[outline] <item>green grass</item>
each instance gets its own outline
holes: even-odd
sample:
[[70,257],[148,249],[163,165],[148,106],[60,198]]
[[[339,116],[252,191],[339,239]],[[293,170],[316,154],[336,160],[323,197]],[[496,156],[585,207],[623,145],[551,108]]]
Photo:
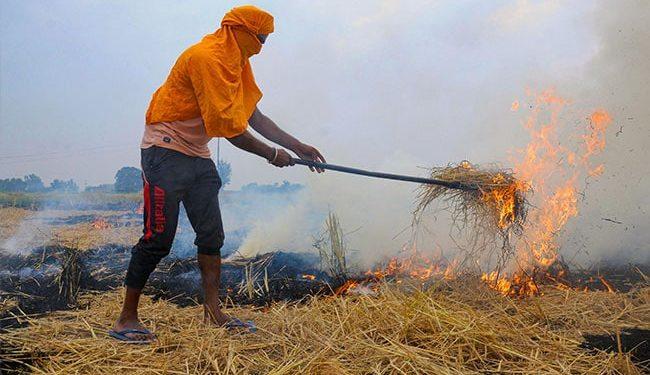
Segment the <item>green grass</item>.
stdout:
[[143,199],[141,193],[130,193],[126,194],[90,192],[68,193],[59,193],[55,192],[43,193],[14,193],[0,192],[0,207],[16,207],[30,209],[50,208],[57,209],[102,209],[106,208],[121,209],[127,209],[137,207]]

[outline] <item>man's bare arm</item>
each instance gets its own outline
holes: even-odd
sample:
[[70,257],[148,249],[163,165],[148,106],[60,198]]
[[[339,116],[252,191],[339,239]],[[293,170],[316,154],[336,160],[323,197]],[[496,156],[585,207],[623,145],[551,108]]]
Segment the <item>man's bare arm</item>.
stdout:
[[[275,122],[265,115],[257,108],[256,108],[249,120],[250,126],[265,138],[294,152],[302,159],[307,160],[312,160],[326,163],[325,159],[315,147],[302,143],[294,137],[282,130]],[[318,172],[322,172],[324,171],[318,168]]]
[[257,108],[256,108],[249,120],[250,126],[267,139],[275,143],[291,150],[292,150],[301,143],[295,138],[281,129],[270,118],[265,115]]
[[246,151],[257,155],[266,159],[276,166],[281,167],[292,165],[294,164],[288,152],[283,149],[276,149],[259,140],[249,132],[245,130],[245,132],[237,136],[231,138],[227,138],[230,143],[239,148]]

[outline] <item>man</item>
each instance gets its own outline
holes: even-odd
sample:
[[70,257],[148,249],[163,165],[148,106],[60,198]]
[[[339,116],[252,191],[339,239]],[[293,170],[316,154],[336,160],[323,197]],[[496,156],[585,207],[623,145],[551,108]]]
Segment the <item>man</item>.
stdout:
[[133,249],[125,281],[126,293],[122,311],[109,334],[122,341],[150,343],[156,337],[140,323],[137,308],[142,289],[159,261],[169,253],[176,230],[180,201],[184,206],[191,224],[196,233],[196,243],[205,299],[204,306],[204,321],[220,325],[247,325],[227,316],[221,311],[218,297],[220,270],[220,249],[223,244],[224,236],[218,200],[218,192],[221,182],[207,146],[212,137],[223,137],[237,147],[267,159],[269,163],[277,167],[293,166],[291,155],[284,149],[271,147],[259,140],[246,129],[248,125],[268,140],[294,152],[299,158],[324,162],[324,158],[316,148],[302,143],[282,130],[256,107],[262,95],[254,79],[248,58],[259,52],[268,35],[273,32],[273,16],[254,6],[235,7],[223,17],[220,28],[183,52],[176,62],[165,82],[154,94],[146,115],[146,124],[141,146],[141,157],[144,185],[144,233]]

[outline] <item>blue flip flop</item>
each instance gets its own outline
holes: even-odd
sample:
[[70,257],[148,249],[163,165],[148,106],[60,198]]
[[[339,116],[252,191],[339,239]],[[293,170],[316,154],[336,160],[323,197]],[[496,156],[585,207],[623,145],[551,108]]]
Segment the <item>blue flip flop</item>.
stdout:
[[125,336],[128,334],[132,334],[153,335],[150,331],[146,329],[141,330],[137,329],[124,329],[126,330],[119,331],[109,330],[108,333],[111,337],[123,342],[133,344],[149,344],[155,341],[155,334],[153,339],[138,340],[131,337]]
[[237,318],[230,318],[230,320],[223,325],[224,327],[225,328],[232,331],[237,330],[241,328],[246,329],[251,333],[255,333],[257,330],[257,328],[253,321],[248,321],[244,322]]

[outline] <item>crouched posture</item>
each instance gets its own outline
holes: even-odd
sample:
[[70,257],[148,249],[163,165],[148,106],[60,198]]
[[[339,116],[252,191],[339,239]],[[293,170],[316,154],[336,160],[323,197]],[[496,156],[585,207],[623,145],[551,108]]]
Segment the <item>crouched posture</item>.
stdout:
[[262,45],[273,30],[273,16],[251,5],[233,9],[224,16],[220,28],[183,52],[176,62],[165,82],[154,94],[146,115],[146,124],[141,146],[141,160],[144,184],[144,232],[138,243],[134,246],[126,278],[126,295],[122,311],[111,332],[112,336],[125,341],[147,342],[155,337],[139,323],[137,308],[141,291],[160,260],[169,254],[177,227],[179,204],[183,204],[196,235],[198,257],[205,297],[204,308],[206,321],[222,325],[233,321],[221,311],[218,298],[220,267],[220,250],[223,244],[224,236],[218,198],[221,182],[208,148],[209,139],[222,136],[237,147],[265,158],[269,163],[279,167],[293,165],[290,154],[282,148],[272,148],[247,131],[248,125],[268,140],[292,151],[301,158],[325,162],[322,156],[314,147],[302,143],[282,130],[270,119],[259,111],[257,105],[262,95],[255,82],[249,61],[250,57],[260,52]]

